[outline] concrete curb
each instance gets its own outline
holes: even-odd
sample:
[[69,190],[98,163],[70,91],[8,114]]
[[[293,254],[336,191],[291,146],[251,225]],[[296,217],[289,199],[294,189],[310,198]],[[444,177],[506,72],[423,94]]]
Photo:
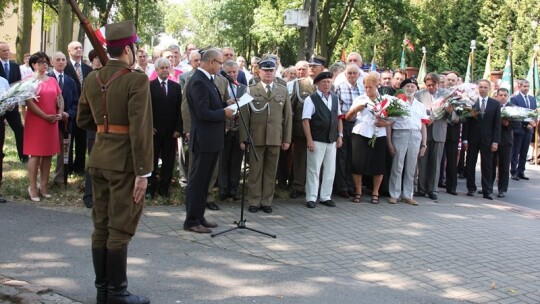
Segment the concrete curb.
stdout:
[[0,299],[5,302],[0,302],[1,303],[36,304],[82,304],[55,293],[47,287],[29,283],[24,281],[16,280],[0,275]]

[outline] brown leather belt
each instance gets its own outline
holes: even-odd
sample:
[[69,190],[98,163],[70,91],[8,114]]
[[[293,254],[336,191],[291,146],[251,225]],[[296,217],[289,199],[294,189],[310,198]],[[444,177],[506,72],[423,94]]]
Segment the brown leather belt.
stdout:
[[129,126],[109,124],[108,127],[108,132],[105,132],[105,126],[103,125],[97,125],[97,133],[108,133],[125,134],[129,133]]

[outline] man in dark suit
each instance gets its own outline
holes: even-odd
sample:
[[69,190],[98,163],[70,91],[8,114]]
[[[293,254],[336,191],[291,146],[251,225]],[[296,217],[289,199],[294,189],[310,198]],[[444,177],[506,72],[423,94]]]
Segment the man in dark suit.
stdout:
[[[233,118],[226,120],[224,149],[221,154],[218,179],[219,191],[219,198],[223,201],[230,197],[234,200],[239,200],[238,190],[240,179],[241,164],[243,157],[243,152],[240,148],[239,139],[239,118],[236,114]],[[223,69],[233,80],[237,80],[239,68],[237,63],[232,60],[227,60],[223,65]],[[233,84],[229,85],[228,89],[231,103],[234,96],[238,99],[242,97],[246,91],[246,86],[240,83],[239,87]]]
[[[172,178],[174,167],[176,152],[177,140],[182,133],[182,119],[180,110],[182,98],[181,88],[178,83],[168,80],[171,67],[170,62],[164,58],[159,58],[155,63],[155,68],[159,77],[150,82],[150,90],[152,102],[154,141],[154,169],[150,178],[147,193],[152,197],[157,189],[159,195],[163,197],[169,197],[169,188]],[[163,160],[160,172],[160,181],[158,186],[156,177],[159,157]]]
[[[82,62],[83,52],[82,44],[77,41],[73,41],[68,44],[69,59],[64,72],[70,77],[75,80],[78,93],[80,97],[81,89],[84,81],[92,70],[92,68]],[[80,128],[74,123],[72,133],[73,134],[72,141],[72,147],[70,147],[70,163],[72,163],[72,168],[69,170],[78,173],[83,173],[85,169],[86,148],[87,144],[86,130]],[[75,149],[73,156],[73,145]]]
[[[498,193],[497,197],[501,198],[505,197],[508,188],[510,173],[510,165],[513,140],[513,131],[521,127],[521,122],[510,121],[507,119],[501,119],[501,140],[498,148],[494,156],[493,167],[494,169],[493,180],[497,179],[497,167],[498,169]],[[509,94],[508,90],[504,88],[497,89],[497,98],[503,110],[506,107],[514,107],[515,105],[509,102]]]
[[184,229],[190,231],[198,233],[210,233],[217,225],[206,220],[204,214],[210,180],[221,151],[224,146],[224,126],[226,118],[232,118],[233,110],[225,108],[219,92],[213,81],[212,75],[216,74],[220,69],[223,62],[223,57],[218,49],[209,49],[202,54],[201,65],[188,82],[186,86],[187,101],[190,109],[191,122],[189,146],[192,158],[192,165],[190,170],[186,192],[186,218],[184,222]]
[[[21,80],[20,66],[17,63],[9,60],[11,54],[9,46],[6,42],[0,42],[0,76],[6,79],[10,85]],[[4,116],[0,117],[0,123],[3,123],[5,118],[12,129],[15,136],[17,149],[19,158],[22,162],[26,162],[29,157],[23,154],[23,127],[21,118],[18,107],[13,108],[15,109],[6,112]],[[5,132],[0,132],[0,137],[2,137],[2,143],[4,142]],[[3,143],[0,148],[3,152]]]
[[467,118],[463,126],[462,142],[463,148],[467,150],[466,169],[468,196],[473,196],[476,190],[475,177],[476,165],[479,151],[481,158],[481,180],[483,197],[492,200],[493,182],[493,171],[492,167],[494,154],[498,149],[501,133],[501,112],[499,102],[489,97],[490,81],[483,79],[478,82],[479,99],[473,106],[476,112],[472,117]]
[[[459,153],[458,146],[461,134],[461,129],[463,120],[456,115],[453,115],[448,121],[445,146],[446,161],[443,159],[440,163],[444,165],[441,168],[441,176],[443,176],[443,169],[444,167],[445,176],[444,180],[447,193],[454,195],[457,195],[457,178],[458,174],[457,170]],[[454,87],[457,83],[458,76],[457,73],[452,71],[446,75],[446,88]],[[440,185],[441,180],[439,182]]]
[[[524,175],[527,156],[527,154],[536,123],[536,121],[531,121],[529,122],[523,122],[520,128],[513,130],[514,134],[511,165],[511,174],[513,180],[530,180],[525,174]],[[517,106],[530,109],[536,109],[536,101],[534,97],[528,95],[530,84],[527,80],[521,80],[519,83],[519,93],[515,96],[511,98],[510,102]]]
[[[67,124],[67,129],[65,129],[65,124],[62,122],[58,124],[59,128],[60,138],[62,139],[65,133],[71,133],[74,119],[76,117],[79,95],[77,91],[75,80],[65,74],[66,56],[61,52],[56,52],[52,57],[53,70],[49,72],[49,76],[56,79],[62,91],[62,95],[64,100],[64,111],[68,113]],[[57,156],[56,170],[54,176],[54,182],[59,184],[63,183],[64,171],[69,169],[64,167],[64,157],[63,142],[60,140],[60,152]],[[86,208],[91,208],[93,204],[86,204]]]

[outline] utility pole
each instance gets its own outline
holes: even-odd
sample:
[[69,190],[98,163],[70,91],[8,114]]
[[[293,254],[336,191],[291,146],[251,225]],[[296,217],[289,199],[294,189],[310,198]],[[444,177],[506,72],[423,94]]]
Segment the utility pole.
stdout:
[[309,23],[308,27],[304,27],[300,28],[299,44],[298,48],[298,52],[297,61],[306,60],[310,58],[313,53],[315,46],[316,41],[317,25],[317,16],[318,0],[304,0],[303,10],[307,12],[309,11]]

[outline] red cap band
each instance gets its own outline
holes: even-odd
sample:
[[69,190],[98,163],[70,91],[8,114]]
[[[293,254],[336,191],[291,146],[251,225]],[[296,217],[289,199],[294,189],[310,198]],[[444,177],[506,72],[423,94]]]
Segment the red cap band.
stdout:
[[138,39],[137,34],[133,34],[133,36],[126,38],[111,41],[107,40],[107,46],[116,47],[123,47],[130,44],[135,43],[139,40]]

